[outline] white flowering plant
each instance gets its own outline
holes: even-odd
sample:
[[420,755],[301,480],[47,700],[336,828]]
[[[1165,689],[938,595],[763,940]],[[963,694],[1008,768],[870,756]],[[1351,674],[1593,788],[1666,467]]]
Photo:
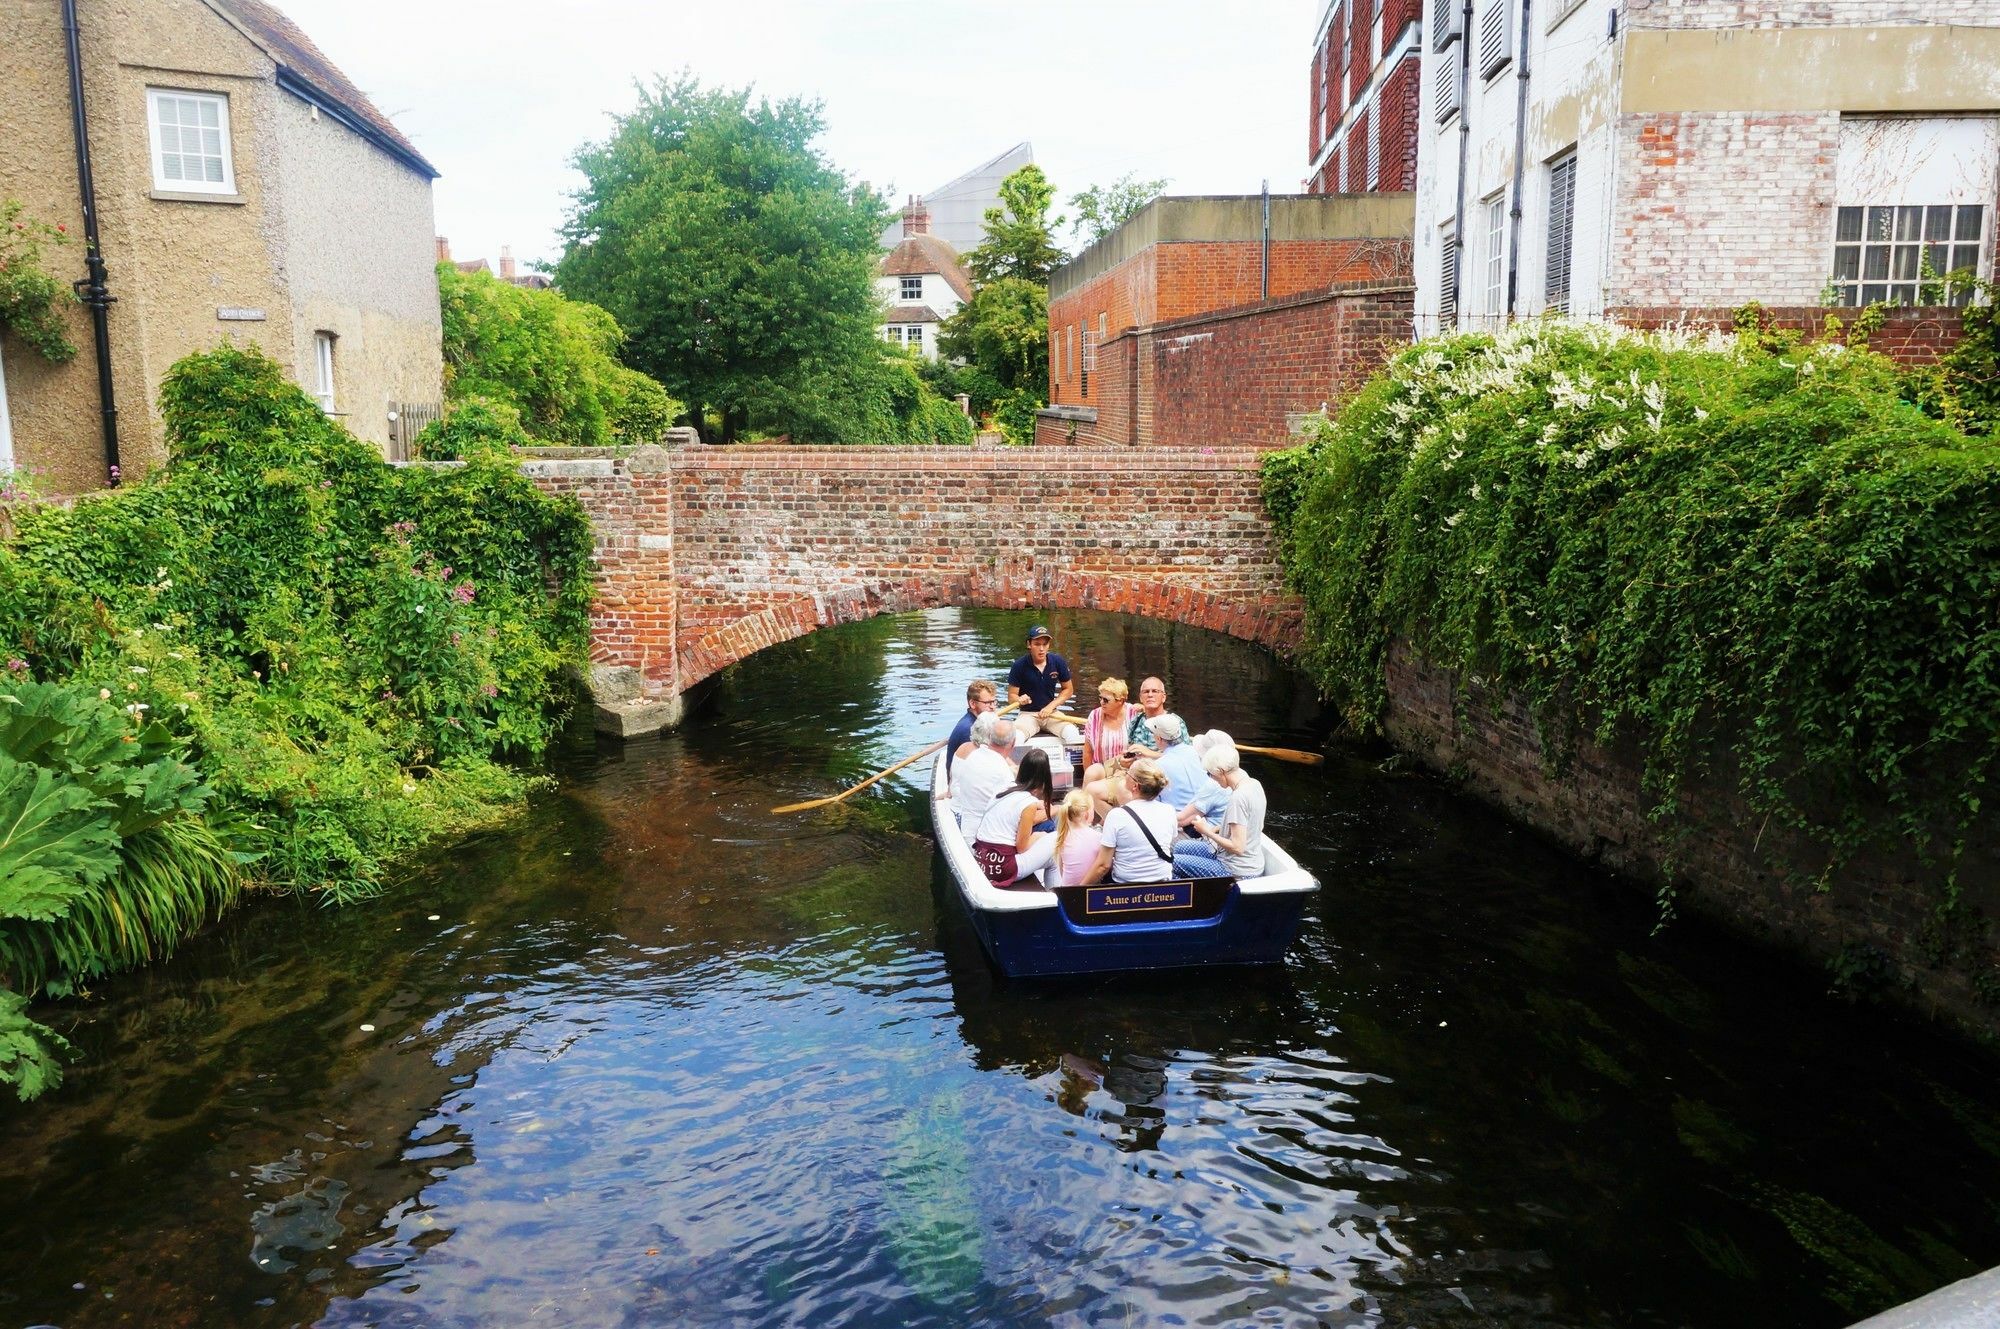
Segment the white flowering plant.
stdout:
[[1645,333],[1605,324],[1550,320],[1412,345],[1301,445],[1266,461],[1265,501],[1280,530],[1282,563],[1306,607],[1305,667],[1359,730],[1375,730],[1387,704],[1384,667],[1391,642],[1533,704],[1550,761],[1559,768],[1581,736],[1639,741],[1658,818],[1671,819],[1688,778],[1731,771],[1753,807],[1820,843],[1833,866],[1869,841],[1908,841],[1954,861],[2000,746],[2000,447],[1928,418],[1901,397],[1896,367],[1871,352],[1747,330],[1731,334],[1681,327]]

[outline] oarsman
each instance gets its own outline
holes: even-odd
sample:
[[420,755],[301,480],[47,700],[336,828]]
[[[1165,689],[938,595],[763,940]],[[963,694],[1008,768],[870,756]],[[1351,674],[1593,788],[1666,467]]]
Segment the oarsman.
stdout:
[[947,741],[946,771],[949,776],[956,759],[970,754],[973,747],[971,740],[971,729],[979,715],[995,709],[997,690],[990,681],[979,679],[969,684],[966,692],[967,708],[954,727]]
[[1008,702],[1025,701],[1022,711],[1034,713],[1043,732],[1057,732],[1053,727],[1063,720],[1056,713],[1058,707],[1073,695],[1074,690],[1070,667],[1065,659],[1052,651],[1052,638],[1046,625],[1037,624],[1029,629],[1027,653],[1015,661],[1008,675]]

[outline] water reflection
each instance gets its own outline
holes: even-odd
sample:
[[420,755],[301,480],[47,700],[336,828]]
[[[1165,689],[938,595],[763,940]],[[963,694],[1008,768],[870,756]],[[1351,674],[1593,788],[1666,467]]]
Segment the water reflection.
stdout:
[[[1655,939],[1646,903],[1374,752],[1342,749],[1325,769],[1262,765],[1278,835],[1327,882],[1288,965],[1266,971],[1015,985],[991,971],[930,849],[919,770],[817,815],[773,818],[770,806],[833,791],[941,734],[972,676],[1002,677],[1029,615],[945,612],[873,621],[799,640],[730,670],[695,723],[662,741],[571,753],[565,786],[504,831],[443,852],[376,906],[337,914],[271,901],[79,1012],[74,1035],[89,1058],[52,1102],[0,1112],[0,1324],[1165,1324],[1834,1326],[2000,1259],[2000,1075],[1991,1058],[1916,1025],[1828,1003],[1817,976],[1694,924]],[[1208,634],[1102,615],[1057,614],[1052,624],[1081,681],[1161,673],[1190,717],[1275,746],[1316,746],[1326,722],[1294,675],[1257,650]]]

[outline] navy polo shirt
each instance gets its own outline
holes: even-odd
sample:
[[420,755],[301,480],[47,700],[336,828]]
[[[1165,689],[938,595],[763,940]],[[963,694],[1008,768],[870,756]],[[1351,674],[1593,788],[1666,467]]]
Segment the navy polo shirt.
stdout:
[[1017,689],[1029,698],[1028,706],[1024,709],[1038,710],[1053,701],[1071,677],[1070,667],[1061,655],[1050,651],[1044,668],[1037,670],[1031,654],[1025,654],[1014,663],[1007,679],[1008,686]]

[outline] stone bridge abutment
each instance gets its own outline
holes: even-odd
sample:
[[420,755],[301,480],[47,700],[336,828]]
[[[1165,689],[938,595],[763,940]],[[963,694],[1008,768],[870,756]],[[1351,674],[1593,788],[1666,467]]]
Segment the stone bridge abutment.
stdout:
[[1285,651],[1297,642],[1300,606],[1283,588],[1254,449],[1029,448],[992,450],[888,447],[700,446],[677,432],[672,445],[600,450],[552,449],[528,453],[523,468],[544,489],[574,495],[593,519],[599,574],[592,626],[592,657],[622,697],[600,696],[600,723],[612,732],[637,733],[675,721],[686,689],[754,652],[825,626],[896,612],[943,606],[1093,608],[1207,627]]

